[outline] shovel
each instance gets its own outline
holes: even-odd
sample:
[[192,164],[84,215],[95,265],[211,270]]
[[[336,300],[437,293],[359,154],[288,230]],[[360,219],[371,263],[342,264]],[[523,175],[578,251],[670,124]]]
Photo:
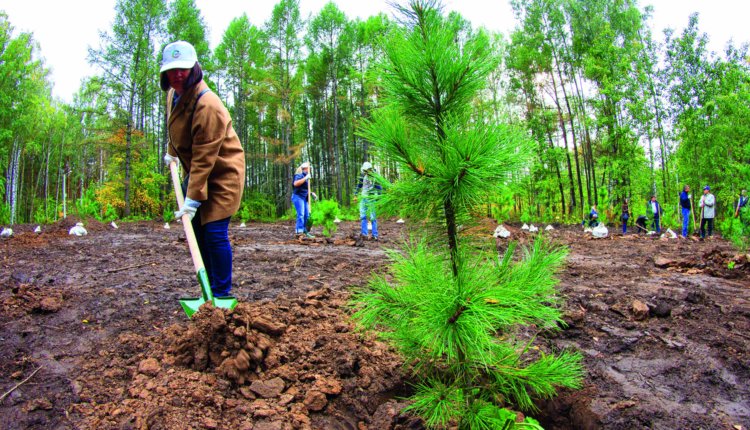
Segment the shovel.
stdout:
[[[210,283],[208,277],[200,252],[192,225],[191,221],[187,215],[183,215],[181,220],[183,225],[196,273],[198,281],[201,287],[202,297],[196,298],[180,298],[179,301],[188,317],[192,317],[204,303],[211,302],[214,307],[229,309],[233,309],[238,303],[235,297],[214,297],[210,287]],[[183,195],[177,170],[177,165],[175,161],[170,164],[171,175],[179,208],[184,204]]]
[[[311,213],[311,190],[310,179],[308,179],[307,182],[308,193],[307,194],[307,203],[308,217],[306,221],[305,227],[308,233],[310,232],[313,225]],[[311,171],[311,167],[310,165],[310,169]]]

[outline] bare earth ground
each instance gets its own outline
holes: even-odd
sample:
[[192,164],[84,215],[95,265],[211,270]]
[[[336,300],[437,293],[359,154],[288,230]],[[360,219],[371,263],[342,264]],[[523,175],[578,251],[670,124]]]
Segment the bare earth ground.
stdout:
[[[356,224],[344,222],[332,240],[296,241],[290,224],[230,225],[230,236],[234,246],[234,292],[241,303],[232,313],[208,309],[189,322],[177,303],[179,297],[198,297],[199,291],[180,224],[167,231],[159,223],[124,223],[117,229],[88,220],[86,237],[67,236],[75,220],[70,219],[33,234],[33,226],[18,226],[14,237],[0,241],[0,428],[6,429],[305,429],[422,429],[420,421],[399,413],[399,398],[410,392],[398,358],[384,344],[354,331],[347,317],[348,286],[365,284],[369,273],[384,266],[383,247],[397,246],[408,226],[383,221],[380,242],[356,241]],[[563,227],[545,234],[570,248],[568,263],[560,277],[568,328],[538,337],[540,348],[572,347],[582,352],[588,375],[583,389],[539,403],[541,419],[546,429],[746,429],[750,422],[750,262],[724,241],[661,240],[633,234],[593,240],[575,227]],[[529,235],[510,226],[514,237],[527,244]],[[479,232],[489,238],[494,226],[487,222]],[[498,250],[508,245],[497,239]]]

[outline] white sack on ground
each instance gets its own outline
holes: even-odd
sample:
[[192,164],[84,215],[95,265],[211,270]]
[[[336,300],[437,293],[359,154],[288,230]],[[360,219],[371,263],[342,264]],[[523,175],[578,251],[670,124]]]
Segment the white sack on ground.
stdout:
[[1,233],[0,231],[0,237],[5,237],[3,238],[11,237],[13,234],[13,230],[10,228],[3,228]]
[[550,225],[546,225],[548,226],[544,229],[547,231],[555,230],[554,229],[554,227]]
[[74,227],[72,227],[69,231],[69,235],[82,236],[87,235],[87,230],[83,227],[83,223],[78,222]]
[[599,224],[599,225],[595,227],[592,231],[593,236],[597,238],[603,238],[608,236],[608,230],[604,224]]
[[529,232],[538,232],[539,228],[533,225],[532,225],[530,226],[529,227]]
[[493,234],[494,237],[506,238],[510,237],[511,233],[503,226],[505,225],[498,225]]
[[529,230],[529,226],[528,225],[524,223],[522,227],[520,228],[523,230]]

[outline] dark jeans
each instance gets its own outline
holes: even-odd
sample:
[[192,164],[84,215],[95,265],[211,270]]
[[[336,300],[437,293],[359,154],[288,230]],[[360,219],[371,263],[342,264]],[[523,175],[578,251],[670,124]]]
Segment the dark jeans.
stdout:
[[705,226],[708,225],[708,236],[712,236],[713,232],[714,224],[714,218],[703,218],[701,222],[700,229],[700,236],[701,238],[705,238],[706,234]]
[[654,215],[653,221],[652,225],[654,229],[657,233],[660,233],[661,229],[660,228],[660,219],[659,215]]
[[200,217],[200,208],[198,211],[192,222],[198,244],[210,283],[213,295],[217,297],[229,296],[231,291],[232,281],[232,252],[231,245],[228,238],[228,229],[230,218],[210,222],[201,226]]

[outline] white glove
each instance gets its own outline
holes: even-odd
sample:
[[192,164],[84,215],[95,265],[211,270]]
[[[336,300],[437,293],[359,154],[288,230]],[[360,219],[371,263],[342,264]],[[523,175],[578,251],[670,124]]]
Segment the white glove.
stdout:
[[197,209],[201,204],[200,202],[193,200],[189,198],[186,198],[184,203],[182,207],[178,211],[174,213],[177,220],[181,219],[183,215],[188,215],[189,221],[193,219],[197,211]]
[[692,199],[692,194],[688,194],[688,199]]
[[164,156],[164,161],[167,166],[169,166],[173,161],[179,165],[179,160],[177,157],[173,156],[168,153],[167,152]]
[[318,196],[313,192],[311,192],[311,194],[314,200],[318,201]]
[[311,179],[311,173],[307,173],[305,177],[304,178],[306,181]]

